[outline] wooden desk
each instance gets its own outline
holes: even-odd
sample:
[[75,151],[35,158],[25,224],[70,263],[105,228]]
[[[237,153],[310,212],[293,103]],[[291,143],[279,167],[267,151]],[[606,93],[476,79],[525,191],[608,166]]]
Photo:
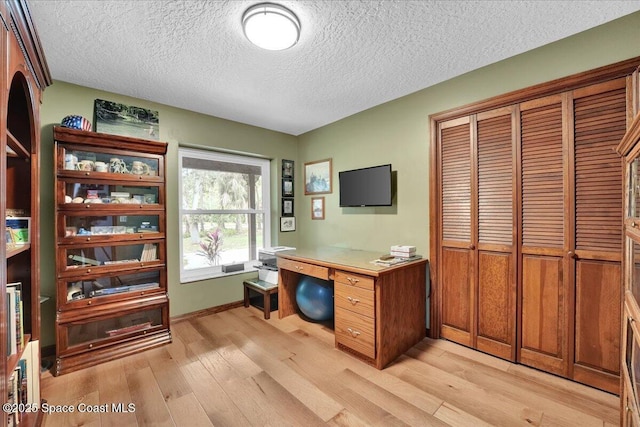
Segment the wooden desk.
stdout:
[[376,367],[382,369],[426,336],[426,259],[387,267],[370,264],[382,253],[338,248],[318,248],[278,252],[278,313],[280,318],[298,313],[295,292],[301,274],[334,281],[335,347],[354,355]]

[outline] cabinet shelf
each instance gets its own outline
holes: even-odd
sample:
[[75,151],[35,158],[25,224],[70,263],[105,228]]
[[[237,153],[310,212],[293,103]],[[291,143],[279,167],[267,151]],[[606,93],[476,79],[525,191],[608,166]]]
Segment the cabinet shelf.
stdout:
[[107,182],[112,183],[117,182],[130,183],[134,183],[138,185],[143,182],[149,185],[161,185],[163,181],[162,177],[155,176],[120,173],[100,172],[90,171],[62,170],[57,173],[58,178],[63,179],[72,179],[81,181],[102,182]]
[[30,153],[18,140],[8,129],[7,132],[7,143],[8,147],[7,151],[7,155],[13,157],[19,157],[27,159],[31,158],[30,157]]
[[16,353],[9,356],[7,362],[5,375],[9,377],[18,364],[19,360],[23,357],[24,352],[31,339],[31,335],[25,333],[24,338],[24,346],[20,350],[20,351]]
[[8,259],[13,257],[23,252],[27,251],[31,249],[31,245],[27,243],[28,244],[16,244],[7,248],[6,254],[6,258]]

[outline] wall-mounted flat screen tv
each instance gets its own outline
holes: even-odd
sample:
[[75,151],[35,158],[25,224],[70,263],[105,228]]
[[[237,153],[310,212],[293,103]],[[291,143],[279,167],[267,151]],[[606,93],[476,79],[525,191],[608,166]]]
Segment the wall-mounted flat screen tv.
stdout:
[[392,179],[391,164],[377,166],[345,171],[339,172],[339,201],[340,207],[369,206],[392,206]]

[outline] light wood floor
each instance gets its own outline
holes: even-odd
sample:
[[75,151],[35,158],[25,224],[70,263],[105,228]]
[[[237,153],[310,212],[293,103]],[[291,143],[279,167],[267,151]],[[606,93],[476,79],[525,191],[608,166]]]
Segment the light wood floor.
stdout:
[[[251,306],[172,323],[173,344],[58,377],[45,374],[42,384],[42,396],[51,405],[73,405],[77,412],[70,414],[50,414],[45,419],[44,426],[230,426],[312,426],[316,425],[353,426],[439,425],[466,426],[607,426],[618,425],[619,400],[616,396],[476,352],[446,341],[425,339],[383,371],[379,371],[334,348],[333,332],[321,325],[306,322],[294,315],[280,321],[275,317],[265,322],[260,311]],[[78,413],[79,403],[94,405],[135,403],[135,413]]]

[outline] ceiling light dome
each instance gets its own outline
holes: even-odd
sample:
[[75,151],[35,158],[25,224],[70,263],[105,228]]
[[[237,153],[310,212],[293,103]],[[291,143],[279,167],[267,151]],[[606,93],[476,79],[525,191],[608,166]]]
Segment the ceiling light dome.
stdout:
[[277,4],[269,3],[261,3],[253,6],[246,10],[243,15],[242,20],[244,34],[252,43],[261,48],[269,50],[283,50],[291,47],[297,43],[300,33],[300,23],[295,14],[286,8]]

